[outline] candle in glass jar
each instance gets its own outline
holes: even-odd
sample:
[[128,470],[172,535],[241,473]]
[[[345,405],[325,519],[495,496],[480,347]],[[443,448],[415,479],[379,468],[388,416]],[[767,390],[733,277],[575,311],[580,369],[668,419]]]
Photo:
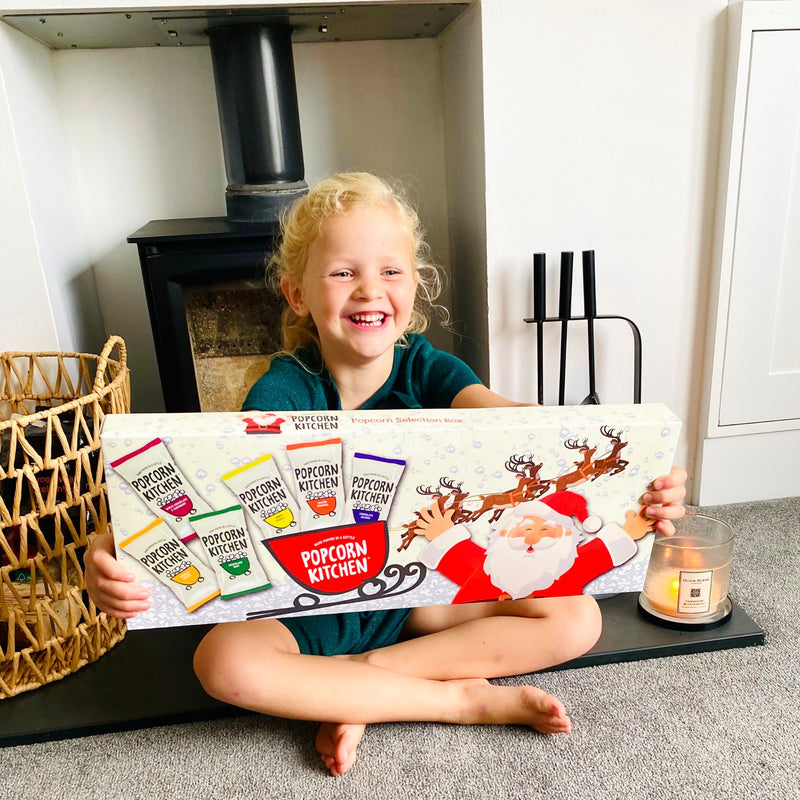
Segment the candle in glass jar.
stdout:
[[651,605],[660,612],[677,617],[692,617],[714,614],[726,599],[730,572],[730,554],[726,554],[727,558],[720,559],[720,552],[704,546],[692,547],[693,543],[685,538],[676,536],[670,540],[655,542],[644,588],[644,593]]
[[669,627],[690,628],[697,625],[708,627],[724,623],[731,616],[732,606],[727,596],[730,577],[733,542],[733,534],[729,526],[722,521],[702,514],[689,514],[675,523],[676,533],[671,536],[657,534],[654,539],[644,587],[639,599],[639,606],[643,613],[652,620]]

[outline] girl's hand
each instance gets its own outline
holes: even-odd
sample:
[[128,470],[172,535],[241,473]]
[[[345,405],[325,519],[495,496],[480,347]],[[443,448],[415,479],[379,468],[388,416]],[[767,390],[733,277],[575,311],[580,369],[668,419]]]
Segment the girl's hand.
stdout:
[[111,615],[125,619],[133,618],[138,612],[150,609],[149,594],[146,588],[136,583],[134,576],[117,562],[114,553],[113,535],[109,532],[94,537],[84,558],[86,588],[89,596],[99,609]]
[[649,517],[656,520],[656,530],[667,535],[672,535],[676,531],[671,521],[681,518],[686,514],[682,501],[686,493],[685,482],[687,478],[687,471],[681,467],[673,466],[669,474],[658,478],[652,482],[650,490],[642,496],[641,501],[646,507],[643,512]]

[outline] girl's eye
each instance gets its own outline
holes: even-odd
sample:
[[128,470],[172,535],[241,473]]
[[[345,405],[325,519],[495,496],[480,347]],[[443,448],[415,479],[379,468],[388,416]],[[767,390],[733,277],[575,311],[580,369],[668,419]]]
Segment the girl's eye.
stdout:
[[348,270],[341,270],[331,273],[331,277],[342,278],[347,278],[352,277],[352,272]]

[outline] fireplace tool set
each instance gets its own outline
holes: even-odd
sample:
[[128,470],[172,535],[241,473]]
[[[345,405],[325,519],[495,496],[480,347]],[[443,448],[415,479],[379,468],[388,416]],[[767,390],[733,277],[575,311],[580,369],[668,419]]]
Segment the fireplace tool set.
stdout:
[[559,308],[557,317],[546,317],[546,253],[535,253],[533,259],[534,312],[533,318],[525,318],[524,323],[535,323],[537,331],[537,392],[539,405],[544,403],[544,354],[543,333],[544,323],[560,323],[559,379],[558,404],[564,406],[565,398],[566,366],[569,324],[578,321],[585,321],[587,328],[589,391],[581,404],[599,404],[600,400],[596,390],[594,325],[597,320],[621,320],[629,323],[633,338],[633,403],[641,403],[641,334],[635,323],[626,317],[615,315],[597,315],[596,306],[595,254],[593,250],[582,251],[584,316],[572,316],[573,251],[561,251],[559,281]]

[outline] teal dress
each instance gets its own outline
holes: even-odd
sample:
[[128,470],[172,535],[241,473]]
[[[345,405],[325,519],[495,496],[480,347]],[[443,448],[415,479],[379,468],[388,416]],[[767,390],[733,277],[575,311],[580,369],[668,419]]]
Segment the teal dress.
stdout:
[[[435,349],[421,334],[409,334],[407,346],[395,344],[392,373],[382,387],[359,408],[364,409],[449,408],[454,397],[465,387],[480,383],[474,372],[457,357]],[[324,367],[317,348],[303,348],[291,356],[279,356],[272,361],[269,371],[254,384],[243,404],[243,411],[300,411],[341,409],[339,394],[331,376]],[[302,653],[317,655],[330,655],[366,652],[396,642],[411,609],[392,609],[385,611],[355,612],[280,619],[296,639]]]

